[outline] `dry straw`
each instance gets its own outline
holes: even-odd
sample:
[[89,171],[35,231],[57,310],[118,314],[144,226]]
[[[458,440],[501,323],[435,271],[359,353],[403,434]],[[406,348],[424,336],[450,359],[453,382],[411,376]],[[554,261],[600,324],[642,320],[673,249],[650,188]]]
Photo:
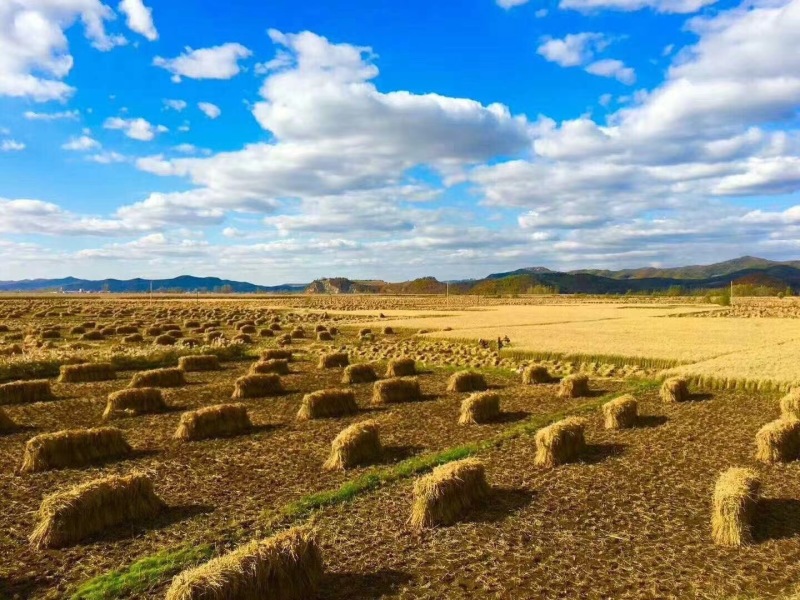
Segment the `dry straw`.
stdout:
[[53,433],[40,434],[32,438],[26,443],[21,470],[22,473],[39,472],[59,468],[84,466],[101,461],[124,457],[130,454],[132,450],[119,429],[106,427],[92,429],[66,430]]
[[414,359],[405,357],[390,360],[387,366],[386,377],[388,378],[413,376],[417,373]]
[[49,400],[53,398],[49,380],[32,380],[30,381],[16,381],[0,385],[0,405],[30,403]]
[[370,383],[376,381],[378,377],[374,369],[370,364],[363,363],[361,364],[350,365],[345,368],[342,381],[343,384],[347,384]]
[[57,548],[71,545],[114,526],[153,518],[166,508],[164,502],[155,494],[151,480],[143,474],[135,473],[127,476],[113,476],[94,480],[62,492],[45,497],[38,512],[36,526],[29,540],[35,548]]
[[60,375],[58,381],[64,383],[94,382],[111,380],[116,379],[116,374],[114,366],[110,363],[83,363],[71,365],[62,365],[60,368]]
[[279,349],[270,349],[265,351],[261,355],[261,360],[266,360],[279,359],[283,360],[292,361],[293,357],[293,351],[289,350]]
[[270,538],[253,541],[231,552],[176,576],[166,594],[166,600],[302,600],[316,597],[323,572],[323,563],[321,553],[315,538],[308,528],[293,528]]
[[372,404],[379,405],[395,403],[418,401],[422,399],[420,385],[418,379],[414,377],[399,377],[395,378],[376,381],[373,388]]
[[180,357],[178,367],[185,372],[197,372],[218,370],[220,367],[219,358],[215,355],[196,355]]
[[321,342],[332,341],[333,337],[330,332],[326,331],[321,331],[317,333],[317,341]]
[[756,444],[756,459],[767,463],[788,462],[800,458],[800,420],[794,417],[782,417],[763,426],[757,433],[755,438]]
[[689,396],[688,385],[685,379],[677,377],[673,377],[664,381],[660,389],[660,398],[665,402],[682,402],[688,400]]
[[279,375],[274,373],[270,374],[252,374],[240,377],[235,382],[235,387],[232,395],[232,399],[260,398],[275,395],[282,393],[284,389]]
[[534,459],[534,465],[542,467],[553,467],[573,461],[581,455],[585,448],[585,441],[584,432],[587,425],[586,419],[575,417],[569,417],[541,429],[535,435],[536,453]]
[[786,417],[800,418],[800,388],[793,389],[780,400],[780,404],[781,414]]
[[488,391],[473,394],[466,398],[461,405],[460,414],[458,423],[462,425],[487,423],[496,420],[500,414],[500,396],[495,392]]
[[318,365],[318,368],[322,369],[347,367],[349,364],[349,358],[347,352],[335,352],[321,355]]
[[176,344],[177,340],[173,335],[165,333],[157,336],[154,340],[152,344],[159,346],[171,346]]
[[109,394],[105,410],[102,419],[107,420],[117,417],[130,416],[166,411],[167,407],[160,389],[156,388],[138,388],[134,389],[128,388]]
[[17,427],[13,420],[12,420],[2,408],[0,408],[0,434],[4,434],[9,433],[15,431]]
[[339,389],[326,389],[307,394],[303,398],[300,409],[297,414],[297,419],[301,421],[320,418],[332,418],[354,414],[358,408],[353,390]]
[[542,384],[551,382],[552,378],[546,367],[539,365],[530,365],[525,368],[522,374],[522,382],[527,385],[534,384]]
[[328,470],[343,470],[376,462],[381,459],[382,450],[379,433],[379,427],[376,422],[371,420],[354,424],[341,431],[332,442],[331,454],[322,467]]
[[184,413],[181,417],[178,428],[174,434],[174,438],[187,441],[199,440],[217,437],[225,437],[245,433],[251,429],[252,425],[248,415],[246,406],[240,403],[215,405]]
[[411,528],[417,531],[439,525],[449,525],[462,519],[468,512],[487,498],[490,492],[490,488],[486,480],[484,464],[475,459],[465,459],[437,467],[432,473],[418,479],[415,483],[413,492],[414,500],[410,522]]
[[472,371],[460,371],[453,374],[448,381],[447,392],[469,392],[482,391],[487,389],[487,385],[484,376],[480,373]]
[[133,388],[154,387],[180,387],[186,383],[184,370],[177,368],[162,368],[135,373],[130,383],[129,387]]
[[251,365],[249,373],[253,375],[260,374],[267,374],[288,375],[290,372],[288,361],[285,359],[270,359],[268,360],[262,360]]
[[628,394],[619,397],[608,402],[603,405],[602,409],[604,417],[604,425],[606,429],[616,429],[631,428],[635,426],[638,418],[638,405],[636,400],[632,395]]
[[587,376],[583,374],[572,374],[561,379],[558,392],[558,396],[562,398],[575,398],[584,397],[589,395],[589,380]]
[[761,484],[755,473],[749,469],[734,467],[722,473],[716,483],[713,496],[712,519],[712,539],[717,545],[737,547],[752,543],[753,539],[752,532],[754,517],[760,494]]

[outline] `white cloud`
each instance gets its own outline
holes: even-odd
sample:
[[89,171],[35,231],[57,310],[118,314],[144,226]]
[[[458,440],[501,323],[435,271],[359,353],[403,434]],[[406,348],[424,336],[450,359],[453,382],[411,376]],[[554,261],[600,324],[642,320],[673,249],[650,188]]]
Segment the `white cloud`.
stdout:
[[89,160],[101,164],[106,164],[121,163],[127,160],[125,156],[113,151],[104,151],[106,152],[96,153],[86,158]]
[[163,101],[166,108],[172,109],[178,112],[182,111],[188,106],[187,102],[183,100],[173,99],[166,99]]
[[198,107],[207,117],[211,119],[215,119],[220,116],[222,111],[219,107],[214,104],[207,102],[199,102]]
[[194,154],[198,152],[198,148],[195,145],[187,143],[183,143],[175,146],[174,149],[179,152],[185,154]]
[[530,1],[528,0],[496,0],[497,5],[505,9],[509,9],[518,6],[526,4]]
[[597,51],[601,51],[608,46],[608,42],[603,34],[594,32],[586,32],[575,34],[568,34],[562,39],[545,39],[537,49],[537,53],[549,61],[564,67],[581,66],[592,60]]
[[68,41],[65,33],[78,19],[82,22],[85,35],[96,49],[105,51],[126,42],[122,36],[109,36],[105,30],[105,22],[114,18],[114,12],[98,0],[4,0],[0,5],[0,96],[29,98],[35,101],[62,100],[74,92],[74,88],[63,82],[73,65],[73,58],[69,52]]
[[183,76],[192,79],[214,79],[221,80],[230,79],[240,73],[239,61],[251,56],[252,52],[241,44],[235,43],[227,43],[219,46],[194,50],[187,47],[184,53],[174,59],[168,59],[158,56],[153,60],[154,65],[165,69],[173,73],[173,81],[179,82]]
[[0,198],[0,232],[11,234],[40,234],[61,236],[65,235],[96,236],[102,236],[131,233],[134,229],[115,219],[110,220],[91,216],[81,216],[64,210],[56,204],[32,199],[12,199]]
[[714,4],[718,0],[560,0],[559,7],[563,9],[572,9],[584,12],[588,12],[604,10],[615,10],[627,12],[650,8],[660,13],[671,13],[684,14],[697,12],[704,7]]
[[622,61],[614,59],[603,59],[588,65],[585,70],[589,73],[595,75],[614,78],[627,85],[632,85],[636,80],[635,71],[631,68],[626,66]]
[[25,149],[26,145],[23,143],[13,139],[5,139],[0,142],[0,151],[5,152],[20,151]]
[[121,0],[118,7],[120,11],[126,15],[128,28],[135,32],[140,34],[150,41],[154,41],[158,39],[158,33],[154,25],[152,17],[152,9],[145,6],[141,0]]
[[89,151],[98,148],[102,145],[96,140],[87,135],[85,135],[78,137],[74,137],[62,145],[62,149],[73,151]]
[[133,139],[141,141],[150,141],[154,139],[157,134],[165,132],[169,130],[163,125],[154,125],[142,118],[125,119],[118,117],[112,117],[105,120],[103,127],[107,129],[123,131],[126,136]]
[[24,117],[29,120],[51,121],[60,120],[76,120],[80,117],[80,113],[77,109],[73,110],[50,113],[43,113],[32,111],[27,111],[24,113]]

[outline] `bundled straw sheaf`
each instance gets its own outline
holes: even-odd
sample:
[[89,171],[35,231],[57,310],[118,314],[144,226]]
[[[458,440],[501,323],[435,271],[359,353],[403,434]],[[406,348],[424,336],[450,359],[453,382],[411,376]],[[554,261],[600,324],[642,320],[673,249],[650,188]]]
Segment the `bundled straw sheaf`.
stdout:
[[756,459],[767,463],[788,462],[800,458],[800,420],[794,417],[782,417],[763,426],[757,433],[755,438],[756,444]]
[[179,368],[163,368],[139,372],[134,374],[130,383],[129,387],[133,388],[154,387],[179,387],[186,384],[185,375],[184,371]]
[[289,364],[286,359],[271,359],[267,360],[262,360],[252,364],[249,370],[250,374],[268,374],[287,375],[290,373]]
[[31,380],[29,381],[18,381],[2,384],[0,386],[0,405],[30,403],[49,400],[53,398],[49,380]]
[[780,400],[780,404],[781,414],[786,417],[800,418],[800,388],[794,388]]
[[660,397],[665,402],[682,402],[689,399],[689,393],[687,381],[682,378],[674,377],[664,381],[660,389]]
[[534,465],[542,467],[554,467],[574,460],[582,454],[585,448],[585,441],[584,432],[588,422],[584,419],[577,417],[569,417],[541,429],[535,434],[536,453],[534,459]]
[[54,469],[70,467],[79,467],[102,461],[124,457],[131,454],[132,450],[119,429],[107,427],[100,428],[68,430],[37,435],[26,442],[21,473],[39,472]]
[[17,426],[11,418],[7,414],[1,407],[0,410],[0,434],[4,434],[12,432],[16,430]]
[[636,400],[632,395],[628,394],[619,397],[608,402],[603,405],[602,409],[604,417],[604,425],[606,429],[617,429],[630,428],[635,426],[638,418],[638,405]]
[[755,473],[749,469],[734,467],[722,473],[716,483],[713,495],[712,518],[712,538],[715,544],[725,546],[737,547],[752,543],[753,539],[752,531],[754,518],[760,495],[761,485]]
[[380,459],[382,452],[378,424],[371,420],[354,424],[341,431],[332,442],[331,454],[322,467],[327,470],[343,470],[376,462]]
[[166,594],[165,600],[303,600],[316,598],[323,572],[323,563],[321,553],[315,538],[308,528],[293,528],[270,538],[253,541],[229,553],[176,576]]
[[322,369],[346,367],[349,365],[349,355],[345,352],[335,352],[321,355],[318,365],[318,368]]
[[548,383],[553,380],[546,367],[539,365],[530,365],[525,368],[522,374],[522,382],[527,385]]
[[462,425],[487,423],[496,420],[500,415],[500,396],[495,392],[487,391],[472,394],[462,402],[460,412],[458,423]]
[[58,381],[64,383],[94,382],[112,380],[116,379],[116,372],[114,366],[110,363],[83,363],[71,365],[62,365],[60,368],[60,375]]
[[416,375],[416,368],[414,359],[405,357],[390,360],[387,366],[387,370],[385,375],[387,378],[404,377],[412,376]]
[[281,349],[270,349],[265,351],[261,355],[261,360],[263,361],[276,359],[285,360],[291,362],[293,358],[293,351],[289,350]]
[[117,417],[130,416],[166,411],[167,407],[160,388],[128,388],[109,394],[105,410],[102,419],[107,420]]
[[240,403],[215,405],[184,413],[181,417],[178,428],[173,438],[189,441],[231,436],[247,432],[251,429],[252,425],[245,405]]
[[186,372],[198,372],[218,370],[220,367],[219,359],[216,355],[210,354],[212,355],[198,355],[184,356],[179,359],[178,368]]
[[343,384],[347,384],[370,383],[376,381],[378,377],[372,365],[364,363],[359,364],[350,365],[345,368],[342,381]]
[[284,390],[279,374],[271,373],[273,374],[253,374],[242,376],[235,381],[235,387],[232,395],[232,399],[260,398],[275,395],[282,393]]
[[422,398],[421,390],[419,382],[416,377],[397,377],[399,378],[386,379],[375,382],[373,389],[372,404],[379,405],[395,403],[418,401]]
[[62,492],[47,496],[43,501],[38,512],[36,526],[29,539],[34,548],[57,548],[71,545],[114,526],[153,518],[166,508],[164,502],[155,494],[151,480],[143,474],[135,473],[127,476],[113,476],[94,480]]
[[432,473],[418,479],[415,483],[413,492],[414,500],[410,522],[411,529],[419,530],[440,525],[449,525],[461,520],[471,509],[485,501],[491,490],[486,480],[484,464],[475,459],[465,459],[437,467]]
[[574,398],[589,396],[589,380],[587,376],[583,374],[574,374],[563,377],[559,384],[558,396],[562,398]]
[[466,370],[454,373],[449,379],[447,387],[447,392],[468,392],[483,391],[487,389],[487,385],[484,376],[480,373]]
[[301,421],[320,418],[332,418],[354,414],[358,411],[354,391],[346,389],[325,389],[306,394],[303,399],[296,418]]

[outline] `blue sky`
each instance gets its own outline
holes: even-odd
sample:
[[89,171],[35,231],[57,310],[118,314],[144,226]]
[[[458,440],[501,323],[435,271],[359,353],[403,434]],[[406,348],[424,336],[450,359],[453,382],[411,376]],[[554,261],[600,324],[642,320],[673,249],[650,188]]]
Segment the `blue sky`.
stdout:
[[779,259],[798,259],[800,164],[800,36],[800,0],[760,0],[744,3],[708,0],[469,0],[459,3],[365,1],[234,2],[143,0],[10,0],[0,5],[0,261],[0,280],[33,277],[167,277],[185,273],[220,276],[270,284],[329,276],[400,279],[429,275],[454,279],[538,264],[558,269],[704,263],[749,253]]

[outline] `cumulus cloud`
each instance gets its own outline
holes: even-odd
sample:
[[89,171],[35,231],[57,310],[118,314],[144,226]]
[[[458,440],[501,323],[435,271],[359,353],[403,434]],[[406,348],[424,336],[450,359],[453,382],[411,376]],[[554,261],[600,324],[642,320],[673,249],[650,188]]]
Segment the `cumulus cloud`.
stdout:
[[102,145],[96,140],[87,135],[83,135],[79,137],[74,137],[62,145],[62,149],[73,151],[87,151],[99,148]]
[[208,118],[213,119],[218,118],[221,114],[221,109],[217,106],[209,102],[199,102],[198,107]]
[[603,10],[615,10],[629,12],[649,8],[659,13],[687,14],[696,12],[707,6],[714,4],[718,0],[561,0],[559,6],[563,9],[571,9],[583,12],[589,12]]
[[88,156],[87,159],[98,164],[108,164],[121,163],[127,160],[125,156],[119,153],[112,151],[105,151]]
[[113,130],[120,130],[129,138],[141,141],[150,141],[154,139],[157,134],[165,132],[169,130],[163,125],[154,125],[142,118],[137,118],[127,119],[119,117],[112,117],[105,120],[103,128]]
[[158,39],[158,34],[153,22],[152,13],[152,9],[145,6],[141,0],[122,0],[119,4],[119,10],[125,14],[128,28],[135,32],[140,34],[150,41],[154,41]]
[[614,59],[608,59],[594,60],[597,54],[607,48],[611,42],[605,35],[595,32],[586,32],[575,34],[568,34],[562,39],[545,38],[536,51],[547,60],[563,67],[575,67],[582,66],[586,72],[598,76],[615,78],[621,82],[631,86],[635,81],[635,73],[633,69],[625,66],[624,62]]
[[249,57],[253,54],[249,49],[238,43],[228,43],[218,46],[194,50],[187,47],[184,53],[175,58],[169,59],[158,56],[153,61],[154,65],[165,69],[173,74],[172,80],[179,83],[182,77],[193,79],[209,79],[224,80],[232,78],[240,73],[239,61]]
[[162,102],[164,102],[165,107],[179,112],[183,111],[188,105],[186,101],[177,99],[166,99]]
[[10,138],[0,141],[0,151],[5,152],[23,151],[26,147],[26,144]]
[[631,85],[635,82],[636,78],[634,70],[630,67],[626,67],[622,61],[614,59],[604,59],[589,64],[585,69],[588,73],[604,77],[614,78],[627,85]]
[[127,233],[131,233],[134,229],[115,219],[105,219],[97,217],[77,215],[63,209],[55,204],[33,199],[9,199],[0,197],[0,232],[10,234],[34,234],[55,235],[106,236]]
[[505,9],[509,9],[518,6],[526,4],[530,1],[528,0],[496,0],[497,5]]
[[77,109],[75,110],[63,111],[50,113],[46,113],[31,111],[26,111],[23,116],[26,120],[43,121],[70,120],[76,120],[80,117],[80,113]]

